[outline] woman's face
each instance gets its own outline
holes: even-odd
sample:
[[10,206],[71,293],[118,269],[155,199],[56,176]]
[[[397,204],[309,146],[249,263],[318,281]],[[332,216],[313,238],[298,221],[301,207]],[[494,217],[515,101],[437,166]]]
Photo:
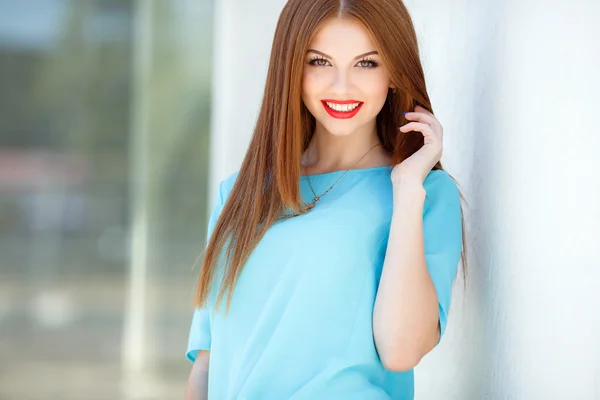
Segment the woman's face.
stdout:
[[305,60],[302,83],[302,100],[316,120],[330,134],[338,136],[348,135],[360,130],[375,130],[375,119],[385,103],[390,83],[388,72],[366,30],[360,23],[352,20],[332,19],[323,23],[310,44]]

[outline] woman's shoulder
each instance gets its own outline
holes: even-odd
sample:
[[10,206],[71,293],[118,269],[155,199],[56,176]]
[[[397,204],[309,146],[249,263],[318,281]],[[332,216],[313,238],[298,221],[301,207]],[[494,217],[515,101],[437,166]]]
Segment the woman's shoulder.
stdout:
[[225,202],[229,195],[236,181],[237,177],[239,173],[239,170],[236,170],[236,171],[227,176],[223,179],[221,180],[219,184],[219,188],[222,200]]
[[424,181],[423,186],[426,192],[428,202],[433,203],[444,201],[442,202],[453,201],[460,201],[460,194],[458,186],[454,179],[444,170],[431,170]]

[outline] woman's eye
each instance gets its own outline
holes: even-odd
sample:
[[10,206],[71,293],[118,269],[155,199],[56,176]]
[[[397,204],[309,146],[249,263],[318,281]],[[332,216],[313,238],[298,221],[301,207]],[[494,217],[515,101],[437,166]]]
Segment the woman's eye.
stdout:
[[[366,59],[364,60],[359,61],[357,65],[361,68],[365,68],[367,69],[374,68],[378,66],[377,62],[373,60]],[[313,66],[322,67],[329,66],[330,64],[328,60],[324,58],[315,58],[311,60],[310,60],[309,64]]]
[[311,65],[318,66],[327,66],[328,62],[326,59],[322,58],[315,58],[317,59],[312,59],[310,62]]
[[362,60],[358,63],[360,67],[365,68],[373,68],[377,67],[378,63],[372,60]]

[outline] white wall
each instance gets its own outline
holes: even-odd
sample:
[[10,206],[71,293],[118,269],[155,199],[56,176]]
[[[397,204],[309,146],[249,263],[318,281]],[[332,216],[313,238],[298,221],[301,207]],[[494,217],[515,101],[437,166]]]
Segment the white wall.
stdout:
[[219,0],[215,2],[215,31],[213,75],[213,110],[212,114],[211,163],[213,191],[218,182],[239,168],[249,142],[257,117],[263,94],[272,41],[277,20],[284,3],[280,0]]
[[[414,17],[422,49],[422,56],[434,109],[445,128],[445,152],[442,160],[450,173],[458,179],[468,202],[469,274],[467,293],[457,284],[447,333],[441,345],[425,358],[416,371],[416,399],[600,399],[600,302],[597,294],[600,287],[600,179],[591,161],[600,154],[599,103],[599,2],[580,0],[565,2],[518,1],[412,0],[406,2]],[[249,141],[262,95],[272,37],[283,0],[219,0],[216,15],[215,72],[212,156],[213,184],[238,168]]]

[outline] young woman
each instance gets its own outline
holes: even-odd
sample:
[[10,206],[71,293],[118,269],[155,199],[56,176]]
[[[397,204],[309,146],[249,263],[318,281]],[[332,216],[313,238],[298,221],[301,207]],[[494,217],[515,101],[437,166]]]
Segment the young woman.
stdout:
[[462,199],[454,180],[441,167],[443,128],[432,113],[411,18],[401,0],[290,0],[282,11],[275,34],[263,103],[250,145],[239,171],[222,181],[208,228],[208,242],[199,276],[187,357],[193,364],[187,388],[188,399],[370,399],[413,399],[413,367],[438,343],[445,330],[453,282],[463,251]]

